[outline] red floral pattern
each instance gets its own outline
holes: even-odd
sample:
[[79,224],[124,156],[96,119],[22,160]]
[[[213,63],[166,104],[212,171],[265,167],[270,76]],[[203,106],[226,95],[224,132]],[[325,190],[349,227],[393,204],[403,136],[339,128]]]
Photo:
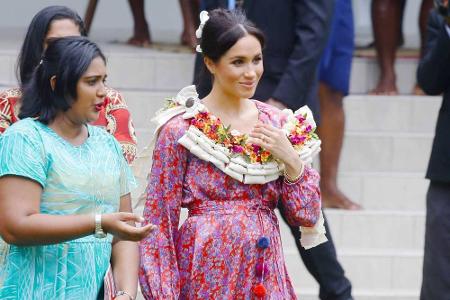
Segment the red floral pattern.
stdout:
[[[131,120],[130,113],[124,100],[119,92],[111,88],[106,87],[107,94],[98,119],[92,125],[103,127],[105,129],[117,139],[117,141],[121,144],[124,155],[130,165],[134,161],[136,154],[136,146],[137,142],[133,125]],[[19,99],[21,98],[22,94],[19,88],[14,88],[3,91],[0,95],[0,134],[2,134],[9,126],[18,121],[19,108]]]
[[[177,116],[164,125],[160,133],[153,155],[153,164],[147,189],[147,198],[144,211],[145,223],[152,223],[158,226],[157,230],[140,243],[141,261],[139,275],[143,294],[146,299],[255,299],[255,287],[262,283],[267,291],[264,299],[297,299],[287,273],[282,250],[278,221],[273,211],[279,198],[283,203],[289,223],[295,226],[313,226],[319,218],[321,205],[318,173],[313,169],[306,167],[302,178],[297,184],[289,185],[284,183],[283,178],[261,185],[247,185],[231,178],[211,164],[196,157],[177,142],[189,127],[190,121]],[[280,128],[286,120],[279,110],[256,101],[260,114],[260,120]],[[179,229],[180,207],[189,208],[189,217]],[[270,241],[267,248],[258,247],[258,242],[263,235]],[[262,279],[259,275],[262,261],[267,268]]]

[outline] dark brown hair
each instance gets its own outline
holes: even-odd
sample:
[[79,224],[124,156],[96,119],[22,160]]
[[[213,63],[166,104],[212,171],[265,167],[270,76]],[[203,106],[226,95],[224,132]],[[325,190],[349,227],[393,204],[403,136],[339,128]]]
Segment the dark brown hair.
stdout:
[[247,35],[253,35],[260,43],[263,49],[265,42],[264,34],[251,22],[247,19],[243,12],[239,10],[230,11],[220,8],[209,11],[209,20],[204,24],[200,45],[203,55],[209,58],[214,62],[218,61],[238,40]]

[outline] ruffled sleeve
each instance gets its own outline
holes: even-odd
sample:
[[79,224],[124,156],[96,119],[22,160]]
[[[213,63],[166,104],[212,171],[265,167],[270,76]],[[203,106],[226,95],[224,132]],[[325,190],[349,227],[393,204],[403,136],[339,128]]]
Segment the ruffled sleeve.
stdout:
[[[109,133],[113,135],[120,144],[122,148],[123,154],[129,164],[133,162],[136,156],[137,146],[137,140],[129,109],[122,95],[117,91],[107,87],[107,95],[105,101],[105,107],[106,129]],[[95,122],[93,125],[97,125]]]
[[187,150],[178,143],[178,139],[183,135],[187,127],[186,122],[179,116],[168,122],[160,131],[153,154],[153,163],[146,192],[147,196],[144,211],[145,224],[151,223],[159,227],[140,243],[140,253],[141,257],[139,275],[142,292],[146,299],[178,299],[180,290],[179,277],[175,247],[175,240],[177,235],[181,205],[183,181],[187,164]]

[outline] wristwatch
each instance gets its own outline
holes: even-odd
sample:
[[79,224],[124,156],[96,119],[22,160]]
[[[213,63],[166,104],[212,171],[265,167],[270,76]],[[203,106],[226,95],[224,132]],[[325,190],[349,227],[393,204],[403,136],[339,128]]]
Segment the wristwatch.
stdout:
[[106,237],[107,235],[103,230],[101,225],[102,215],[100,214],[95,214],[95,228],[94,237],[101,239]]
[[134,299],[129,293],[125,291],[120,290],[118,291],[117,292],[114,297],[115,298],[119,296],[126,295],[130,300],[134,300]]

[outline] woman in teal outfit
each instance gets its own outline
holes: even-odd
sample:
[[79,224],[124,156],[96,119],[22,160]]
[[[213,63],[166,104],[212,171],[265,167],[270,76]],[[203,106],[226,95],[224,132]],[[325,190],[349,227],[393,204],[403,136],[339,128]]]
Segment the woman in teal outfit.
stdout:
[[103,129],[87,125],[97,119],[105,93],[106,68],[104,55],[95,44],[82,37],[70,37],[51,41],[29,84],[25,89],[22,101],[20,121],[11,126],[0,138],[0,221],[0,235],[11,245],[3,271],[5,280],[0,288],[0,299],[96,299],[102,289],[103,279],[111,261],[114,279],[118,293],[116,299],[134,299],[137,287],[138,254],[137,243],[154,229],[154,225],[136,228],[133,223],[141,219],[131,213],[130,189],[135,182],[117,141]]

